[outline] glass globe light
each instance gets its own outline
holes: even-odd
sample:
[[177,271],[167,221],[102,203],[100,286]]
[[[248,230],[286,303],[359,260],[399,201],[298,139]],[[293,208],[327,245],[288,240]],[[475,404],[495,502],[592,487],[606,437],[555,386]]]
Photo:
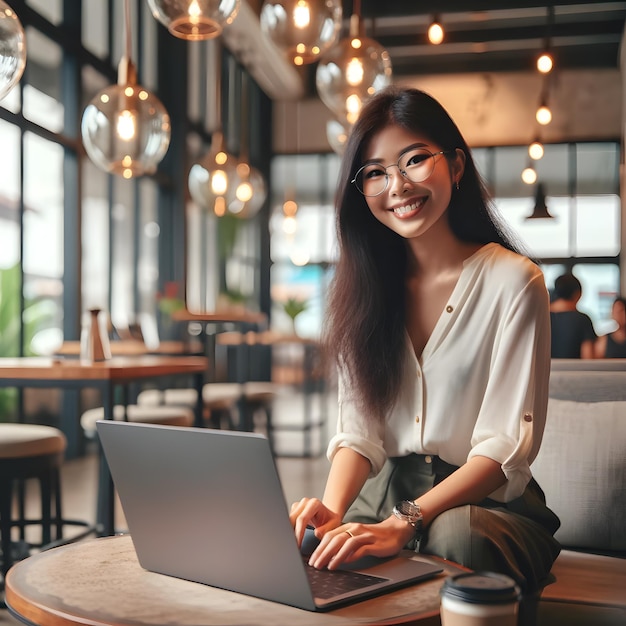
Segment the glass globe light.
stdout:
[[220,217],[224,216],[230,205],[237,200],[236,191],[241,181],[237,169],[237,162],[234,156],[228,153],[225,148],[221,132],[214,132],[211,149],[203,158],[192,166],[188,178],[188,186],[192,199],[200,206]]
[[263,32],[271,38],[275,45],[284,51],[296,66],[314,62],[335,43],[341,29],[342,7],[340,0],[265,0],[261,9],[260,22]]
[[346,143],[349,135],[349,132],[343,124],[336,120],[328,120],[326,126],[326,133],[328,142],[335,153],[341,156],[344,152]]
[[149,6],[154,17],[164,25],[172,35],[185,40],[202,40],[214,38],[221,34],[224,26],[233,22],[236,17],[240,7],[240,0],[147,0]]
[[350,125],[355,122],[365,101],[381,89],[391,84],[392,78],[392,68],[389,54],[382,46],[372,39],[360,35],[358,16],[352,14],[350,36],[343,39],[326,53],[319,62],[316,72],[316,86],[321,99],[328,108],[341,118],[345,118]]
[[118,84],[110,86],[98,93],[85,108],[82,116],[81,133],[85,149],[90,159],[99,167],[105,171],[128,178],[154,173],[168,148],[171,134],[170,118],[165,108],[158,98],[136,83],[136,74],[134,66],[130,60],[124,57],[119,65]]
[[19,81],[23,73],[26,61],[26,46],[24,30],[20,21],[15,13],[4,1],[0,0],[0,100],[6,96]]
[[228,206],[229,212],[240,218],[245,219],[254,217],[258,212],[262,206],[267,196],[267,191],[265,181],[259,170],[245,162],[240,162],[237,166],[237,173],[239,181],[235,190],[235,198]]

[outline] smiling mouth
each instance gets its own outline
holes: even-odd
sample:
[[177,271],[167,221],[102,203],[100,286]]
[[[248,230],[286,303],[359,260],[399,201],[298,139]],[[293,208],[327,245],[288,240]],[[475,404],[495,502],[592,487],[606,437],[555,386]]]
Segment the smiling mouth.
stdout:
[[399,216],[404,216],[410,214],[419,210],[424,204],[427,199],[423,198],[421,199],[406,205],[400,207],[396,207],[390,210],[396,215]]

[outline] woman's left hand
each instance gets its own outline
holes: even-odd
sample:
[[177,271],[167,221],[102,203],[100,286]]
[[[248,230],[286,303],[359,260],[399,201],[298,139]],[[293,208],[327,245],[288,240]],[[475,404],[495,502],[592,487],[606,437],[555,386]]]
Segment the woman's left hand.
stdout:
[[344,524],[325,533],[316,549],[309,558],[309,565],[319,569],[326,567],[330,569],[335,569],[343,563],[349,563],[365,556],[387,557],[397,555],[413,537],[414,531],[409,524],[394,517],[390,517],[382,522],[374,524],[352,523]]

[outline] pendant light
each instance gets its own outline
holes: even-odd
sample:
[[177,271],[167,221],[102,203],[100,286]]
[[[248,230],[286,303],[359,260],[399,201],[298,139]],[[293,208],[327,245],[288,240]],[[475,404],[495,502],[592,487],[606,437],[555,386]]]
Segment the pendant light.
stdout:
[[262,31],[271,38],[275,45],[285,52],[290,60],[297,66],[314,62],[335,43],[341,27],[342,9],[340,0],[265,0],[261,9],[260,22]]
[[250,164],[249,153],[250,139],[249,141],[250,129],[249,115],[250,105],[250,100],[248,91],[249,77],[246,72],[241,72],[241,128],[239,161],[237,165],[238,183],[235,193],[235,198],[228,208],[230,212],[240,218],[250,218],[255,216],[263,205],[267,195],[265,181],[259,170]]
[[372,39],[364,36],[360,16],[360,0],[355,0],[353,13],[350,20],[350,34],[327,52],[319,62],[316,72],[316,84],[319,95],[328,108],[351,125],[355,122],[365,101],[381,89],[391,84],[392,78],[392,68],[389,54],[382,46]]
[[236,17],[240,7],[240,0],[147,0],[149,6],[154,17],[165,26],[172,35],[185,40],[204,40],[214,38],[221,34],[224,26],[233,22]]
[[19,81],[23,73],[26,61],[26,46],[24,30],[20,21],[15,13],[4,1],[0,0],[0,100],[6,96]]
[[554,219],[554,216],[549,213],[546,203],[546,198],[544,185],[541,183],[537,183],[535,198],[535,203],[532,214],[526,217],[527,220],[538,219]]
[[239,176],[237,172],[237,159],[227,151],[221,125],[221,42],[216,41],[214,48],[215,71],[216,80],[214,92],[215,96],[215,109],[218,128],[213,132],[210,150],[203,158],[191,167],[188,178],[188,186],[192,199],[200,206],[220,217],[225,215],[229,206],[236,198],[235,192],[239,184]]
[[337,120],[332,119],[327,121],[326,126],[326,135],[330,146],[337,155],[343,155],[351,127],[346,124],[343,124]]
[[131,59],[130,10],[129,0],[125,0],[125,21],[126,49],[118,67],[118,82],[98,93],[86,107],[82,115],[81,132],[85,149],[90,159],[104,171],[130,178],[155,172],[169,145],[171,132],[170,118],[165,108],[158,98],[137,83],[136,68]]
[[428,40],[431,44],[436,45],[440,45],[443,41],[445,36],[445,32],[443,27],[438,16],[435,15],[429,27],[427,32]]

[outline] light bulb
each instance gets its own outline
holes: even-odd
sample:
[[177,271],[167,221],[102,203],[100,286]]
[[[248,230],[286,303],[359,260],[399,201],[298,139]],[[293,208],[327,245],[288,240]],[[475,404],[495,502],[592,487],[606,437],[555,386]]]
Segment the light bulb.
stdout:
[[207,154],[200,160],[192,165],[188,178],[188,185],[191,197],[198,205],[218,216],[224,216],[232,202],[237,202],[236,191],[241,181],[237,171],[236,159],[224,149],[222,132],[215,132],[211,148]]
[[291,235],[295,234],[297,230],[297,222],[295,216],[288,216],[283,219],[283,230],[286,234]]
[[547,105],[543,105],[538,108],[536,115],[536,119],[538,123],[542,125],[546,125],[550,123],[552,119],[552,115],[550,110]]
[[548,73],[552,70],[553,66],[553,61],[552,56],[546,52],[538,57],[537,62],[537,67],[538,71],[544,74]]
[[341,26],[342,10],[341,0],[265,0],[261,9],[260,18],[261,29],[277,47],[281,49],[294,64],[301,65],[317,61],[322,53],[330,49],[338,38]]
[[534,141],[536,142],[531,143],[528,149],[529,156],[534,160],[538,160],[542,158],[544,154],[544,146],[538,141]]
[[24,32],[22,25],[16,14],[4,1],[0,0],[0,100],[6,96],[19,81],[23,74],[26,62],[26,44]]
[[527,184],[534,184],[537,179],[537,174],[533,167],[528,166],[528,167],[524,169],[521,175],[522,181]]
[[346,70],[346,80],[349,85],[354,87],[362,84],[364,75],[364,70],[362,62],[359,58],[352,58],[347,65]]
[[441,44],[444,38],[444,30],[442,26],[436,20],[428,27],[428,38],[431,44],[436,45]]
[[304,0],[298,0],[294,9],[293,14],[293,22],[295,27],[299,29],[303,29],[309,26],[311,19],[309,3]]
[[211,178],[211,190],[213,194],[218,195],[224,195],[228,188],[228,177],[227,173],[223,170],[218,169],[213,171]]
[[[351,35],[351,37],[344,38],[321,58],[316,71],[316,85],[319,96],[326,106],[340,119],[346,119],[350,125],[356,120],[365,101],[380,90],[392,83],[392,69],[390,56],[382,46],[372,39],[366,37]],[[354,48],[354,40],[358,40],[360,47]]]
[[245,182],[240,183],[236,191],[236,195],[237,199],[242,203],[248,202],[252,197],[253,190],[251,184],[247,181],[243,181]]
[[135,137],[136,133],[136,118],[133,112],[126,110],[120,112],[117,120],[116,129],[118,135],[122,140],[129,141]]

